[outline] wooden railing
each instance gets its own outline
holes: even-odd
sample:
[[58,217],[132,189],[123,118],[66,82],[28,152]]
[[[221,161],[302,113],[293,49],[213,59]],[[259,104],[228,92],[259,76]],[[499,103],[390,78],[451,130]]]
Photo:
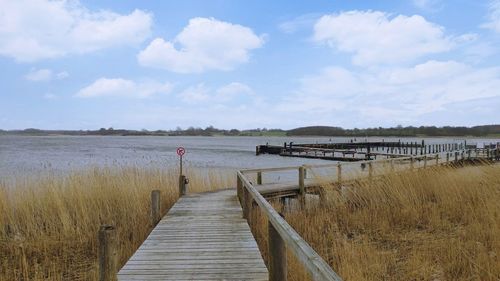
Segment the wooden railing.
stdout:
[[243,175],[241,171],[237,171],[237,184],[238,196],[243,207],[244,213],[244,217],[250,221],[250,214],[252,210],[254,200],[267,218],[268,222],[269,259],[268,264],[269,275],[271,281],[283,281],[287,280],[287,273],[286,248],[289,248],[295,256],[304,266],[311,275],[314,280],[325,280],[338,281],[342,280],[320,256],[301,237],[281,216],[262,195],[258,192],[250,181]]
[[[269,255],[268,268],[271,281],[282,281],[287,280],[287,271],[286,248],[290,250],[310,274],[314,280],[343,280],[283,218],[259,192],[247,176],[251,174],[257,174],[257,185],[262,184],[263,172],[276,172],[294,170],[298,170],[299,200],[305,201],[305,181],[307,170],[336,167],[337,177],[331,181],[340,183],[343,179],[342,174],[343,167],[349,166],[368,167],[368,177],[374,176],[374,166],[379,164],[388,165],[393,172],[398,162],[409,162],[409,169],[420,168],[464,160],[478,158],[490,160],[499,160],[500,149],[473,149],[450,152],[443,154],[422,155],[406,157],[355,162],[318,165],[308,165],[262,169],[250,169],[237,171],[237,194],[243,209],[243,216],[251,223],[251,213],[255,202],[268,220],[268,245]],[[415,167],[416,161],[424,163],[419,167]]]

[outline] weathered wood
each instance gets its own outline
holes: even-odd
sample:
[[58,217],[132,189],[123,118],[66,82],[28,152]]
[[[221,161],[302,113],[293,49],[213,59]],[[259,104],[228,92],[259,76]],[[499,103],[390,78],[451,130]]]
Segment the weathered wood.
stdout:
[[257,184],[260,185],[262,184],[262,172],[257,172]]
[[117,247],[116,230],[114,226],[108,225],[102,225],[99,230],[98,236],[99,244],[99,281],[112,281],[116,280],[117,264]]
[[306,205],[305,199],[306,201],[305,194],[306,196],[305,185],[305,181],[304,183],[305,177],[305,169],[302,165],[298,170],[298,176],[299,194],[299,198],[300,204],[302,208],[305,208],[305,203]]
[[337,180],[338,184],[341,184],[342,180],[342,167],[341,163],[338,163],[337,166]]
[[242,217],[242,210],[238,203],[236,189],[229,189],[220,191],[185,195],[171,208],[166,216],[162,218],[145,241],[118,273],[118,281],[131,280],[268,280],[269,275],[254,238],[247,223]]
[[161,205],[160,190],[153,190],[151,193],[151,225],[154,226],[160,221],[161,217]]
[[312,275],[314,280],[342,280],[330,267],[299,235],[274,209],[243,175],[242,173],[238,171],[238,175],[242,180],[244,186],[248,191],[259,206],[262,212],[268,219],[269,223],[271,223],[284,241],[286,245],[294,254],[297,258],[304,266],[307,271]]
[[287,259],[285,242],[284,241],[274,227],[271,222],[268,222],[268,236],[269,244],[268,242],[269,262],[269,281],[287,281]]
[[184,196],[186,193],[186,177],[184,175],[180,175],[179,178],[179,197]]

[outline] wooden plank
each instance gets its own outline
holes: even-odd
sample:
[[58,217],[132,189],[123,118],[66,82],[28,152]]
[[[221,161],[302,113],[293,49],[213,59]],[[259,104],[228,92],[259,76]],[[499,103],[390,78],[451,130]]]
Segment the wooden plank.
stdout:
[[257,245],[248,225],[242,217],[242,210],[236,197],[236,189],[182,196],[169,212],[157,225],[145,241],[118,273],[118,280],[217,280],[268,280],[268,273]]

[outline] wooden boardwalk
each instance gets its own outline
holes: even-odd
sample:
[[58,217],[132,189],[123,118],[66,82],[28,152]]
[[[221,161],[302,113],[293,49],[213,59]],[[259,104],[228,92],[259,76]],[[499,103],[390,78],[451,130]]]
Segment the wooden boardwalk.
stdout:
[[269,280],[268,272],[246,220],[242,218],[242,208],[237,200],[235,188],[220,191],[185,195],[181,197],[154,229],[146,240],[118,273],[118,280],[220,280]]

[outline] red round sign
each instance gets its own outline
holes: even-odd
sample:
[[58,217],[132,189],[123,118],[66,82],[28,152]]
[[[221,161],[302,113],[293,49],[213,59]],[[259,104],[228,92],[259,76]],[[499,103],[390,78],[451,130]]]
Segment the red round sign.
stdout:
[[185,153],[185,148],[181,147],[178,147],[177,149],[177,153],[179,156],[183,156]]

